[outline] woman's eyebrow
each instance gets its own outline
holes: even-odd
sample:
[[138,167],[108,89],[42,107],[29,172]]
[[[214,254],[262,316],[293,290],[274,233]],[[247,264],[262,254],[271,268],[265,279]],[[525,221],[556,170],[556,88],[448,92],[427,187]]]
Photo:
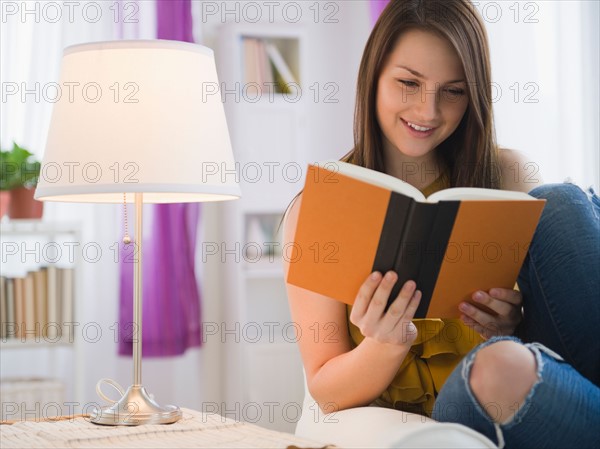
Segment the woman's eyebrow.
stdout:
[[[408,71],[415,76],[421,78],[427,81],[427,77],[415,70],[403,65],[396,65],[396,67],[404,69]],[[455,79],[457,80],[452,80],[447,82],[447,84],[454,83],[463,82],[466,80],[462,79]]]

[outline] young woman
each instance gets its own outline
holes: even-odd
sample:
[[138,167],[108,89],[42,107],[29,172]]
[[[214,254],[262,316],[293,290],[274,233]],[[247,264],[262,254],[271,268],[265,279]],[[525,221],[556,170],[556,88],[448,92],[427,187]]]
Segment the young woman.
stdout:
[[[498,148],[494,137],[490,68],[487,36],[480,16],[468,0],[392,0],[377,22],[366,45],[359,71],[355,117],[355,146],[343,160],[399,177],[428,194],[446,187],[469,186],[524,191],[548,201],[518,280],[519,291],[497,288],[473,293],[473,300],[496,312],[492,315],[464,302],[459,308],[460,320],[412,320],[420,299],[419,286],[408,280],[387,312],[384,305],[397,278],[394,272],[372,274],[357,292],[353,307],[288,284],[287,288],[293,321],[306,330],[303,335],[322,335],[321,339],[301,338],[299,343],[310,392],[325,411],[375,404],[428,415],[440,421],[460,422],[479,431],[503,447],[600,447],[600,437],[591,429],[600,428],[600,345],[595,328],[600,319],[600,199],[570,184],[541,186],[529,176],[516,177],[515,173],[528,174],[524,157],[517,152]],[[283,240],[292,242],[302,195],[292,203],[286,218]]]

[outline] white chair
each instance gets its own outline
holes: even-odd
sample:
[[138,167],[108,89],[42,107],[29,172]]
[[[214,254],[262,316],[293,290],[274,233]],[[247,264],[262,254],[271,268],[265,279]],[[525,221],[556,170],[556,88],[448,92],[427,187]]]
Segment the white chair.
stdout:
[[309,393],[305,379],[305,395],[301,417],[297,424],[295,432],[296,436],[339,446],[345,448],[399,448],[403,447],[418,448],[486,448],[497,449],[496,445],[486,437],[463,425],[450,423],[440,423],[424,416],[378,407],[359,407],[328,414],[324,414]]

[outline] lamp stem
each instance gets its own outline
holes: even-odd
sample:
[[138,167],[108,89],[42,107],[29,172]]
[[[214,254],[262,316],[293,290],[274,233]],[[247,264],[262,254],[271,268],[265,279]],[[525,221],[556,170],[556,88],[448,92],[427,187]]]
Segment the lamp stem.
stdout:
[[134,251],[134,286],[133,293],[134,305],[133,351],[134,373],[133,385],[128,388],[120,399],[107,407],[93,409],[90,415],[90,421],[97,424],[110,425],[168,424],[178,421],[182,416],[182,411],[177,407],[172,405],[160,406],[141,384],[142,343],[142,227],[143,193],[135,193],[135,209],[136,213]]
[[142,343],[142,262],[142,230],[143,208],[143,193],[135,193],[135,209],[136,213],[135,236],[135,250],[138,252],[134,256],[134,327],[135,337],[133,341],[133,353],[134,371],[133,386],[142,386],[141,377]]

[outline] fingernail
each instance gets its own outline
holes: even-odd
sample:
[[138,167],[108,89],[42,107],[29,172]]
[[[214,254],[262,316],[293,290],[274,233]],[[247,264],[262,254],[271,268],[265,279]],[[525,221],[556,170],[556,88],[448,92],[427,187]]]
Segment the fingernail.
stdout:
[[396,274],[395,273],[390,271],[391,272],[387,272],[385,276],[386,280],[390,281],[395,280],[396,276]]
[[483,292],[479,291],[477,291],[474,295],[474,299],[477,300],[481,300],[485,297],[484,296]]
[[378,272],[373,272],[370,277],[371,277],[372,280],[376,280],[379,279],[380,275],[380,273]]
[[459,310],[466,312],[470,310],[470,306],[468,304],[464,303],[460,303],[459,306]]

